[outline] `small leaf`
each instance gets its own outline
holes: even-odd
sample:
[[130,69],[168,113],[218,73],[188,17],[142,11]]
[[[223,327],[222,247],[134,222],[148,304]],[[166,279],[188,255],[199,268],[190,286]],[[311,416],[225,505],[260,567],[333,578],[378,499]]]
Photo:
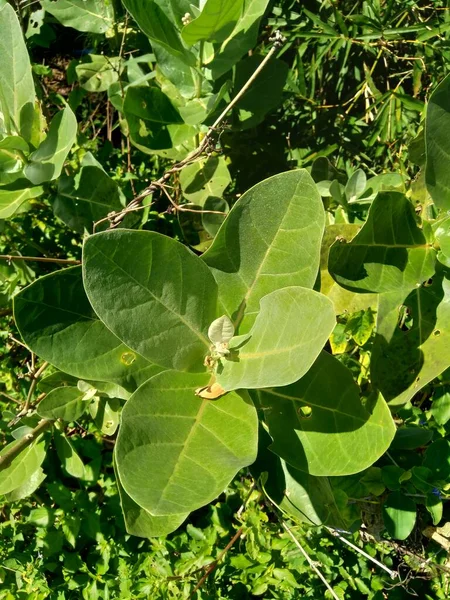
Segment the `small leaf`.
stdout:
[[49,419],[60,419],[67,422],[71,422],[76,420],[85,412],[87,405],[84,392],[80,392],[79,388],[66,386],[51,390],[38,406],[37,412],[41,417]]
[[66,436],[55,429],[54,434],[54,440],[57,453],[61,461],[63,469],[67,472],[67,474],[73,477],[81,479],[85,479],[86,477],[85,465],[75,450],[72,444]]
[[397,490],[389,495],[383,505],[383,521],[388,532],[394,539],[403,540],[407,538],[413,531],[416,520],[416,507],[414,503],[411,499]]
[[45,479],[46,475],[40,466],[23,484],[5,495],[5,500],[8,502],[16,502],[23,499],[28,497],[36,491]]
[[[26,484],[32,478],[34,473],[39,469],[46,455],[45,442],[41,439],[28,446],[5,467],[0,470],[0,495],[9,493],[18,488]],[[0,450],[0,456],[13,447],[18,442],[13,442]]]
[[433,434],[432,430],[415,426],[407,426],[398,428],[391,446],[392,449],[414,449],[425,445],[433,438]]
[[347,183],[345,187],[345,192],[346,198],[349,203],[355,202],[358,198],[364,191],[366,187],[367,179],[365,174],[363,170],[359,169],[352,174]]
[[116,57],[109,58],[103,55],[98,55],[90,54],[81,61],[75,68],[78,79],[82,88],[90,92],[97,92],[107,91],[112,84],[119,80],[120,59]]
[[27,201],[38,197],[42,195],[44,190],[41,186],[30,187],[29,182],[23,179],[19,179],[9,185],[0,187],[0,219],[7,219],[11,217],[15,214],[23,211],[28,208]]
[[231,320],[225,314],[212,322],[208,330],[208,337],[213,344],[218,344],[223,343],[227,344],[231,340],[234,335],[234,326]]

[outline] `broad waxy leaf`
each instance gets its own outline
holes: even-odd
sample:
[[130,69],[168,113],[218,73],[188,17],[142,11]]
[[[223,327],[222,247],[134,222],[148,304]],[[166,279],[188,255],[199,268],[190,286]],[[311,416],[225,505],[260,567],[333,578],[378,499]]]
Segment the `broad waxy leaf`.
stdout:
[[0,219],[6,219],[12,216],[19,211],[23,210],[24,206],[27,201],[38,197],[43,194],[43,188],[39,186],[30,187],[28,181],[21,179],[7,186],[0,187]]
[[442,210],[450,210],[450,76],[447,76],[434,91],[429,100],[427,107],[425,127],[426,165],[425,175],[427,188],[436,206]]
[[288,385],[303,376],[311,366],[324,346],[335,325],[335,317],[332,304],[326,297],[314,291],[299,287],[287,287],[275,291],[262,298],[259,311],[253,327],[248,334],[233,339],[230,344],[230,355],[221,359],[216,372],[217,382],[226,390],[245,388],[253,389],[274,386]]
[[168,52],[180,59],[186,64],[194,66],[196,61],[195,56],[184,47],[178,32],[175,26],[155,0],[147,0],[145,3],[140,0],[122,0],[124,5],[136,21],[141,29],[149,38],[153,42],[158,44]]
[[413,206],[403,194],[395,192],[381,192],[372,203],[366,223],[349,244],[338,241],[330,248],[328,270],[337,282],[346,289],[357,292],[383,293],[403,289],[409,290],[429,279],[434,274],[435,251],[427,241],[422,230],[417,224]]
[[76,74],[82,88],[92,92],[98,92],[107,91],[112,84],[119,80],[120,59],[116,57],[109,58],[102,55],[90,55],[84,58],[82,62],[75,67]]
[[76,139],[77,129],[77,122],[74,114],[68,105],[52,119],[47,136],[35,152],[32,153],[29,158],[30,162],[26,166],[24,170],[24,174],[32,183],[36,185],[56,179],[61,173],[63,166],[68,154]]
[[41,0],[42,7],[49,13],[53,15],[60,23],[67,27],[72,27],[79,31],[94,33],[104,33],[113,27],[114,23],[114,13],[112,0]]
[[54,440],[56,449],[58,456],[61,461],[63,469],[71,476],[80,479],[88,479],[84,463],[83,462],[75,450],[72,444],[64,434],[54,430]]
[[153,232],[141,231],[115,230],[94,235],[86,240],[84,248],[84,283],[87,294],[96,312],[109,329],[134,350],[144,357],[164,367],[197,372],[204,370],[203,361],[210,345],[207,335],[208,327],[216,316],[217,288],[213,277],[206,265],[189,250],[177,241]]
[[171,102],[168,96],[161,91],[158,87],[142,86],[131,86],[127,88],[124,105],[124,110],[126,115],[131,114],[137,117],[153,122],[165,124],[181,124],[183,121],[180,115]]
[[24,40],[20,23],[12,6],[7,3],[0,7],[0,29],[2,33],[0,37],[0,111],[3,115],[7,133],[21,135],[26,141],[30,140],[34,119],[35,92],[30,61]]
[[40,466],[23,484],[5,495],[5,500],[8,502],[15,502],[23,499],[33,494],[45,479],[46,475]]
[[206,0],[199,16],[195,18],[183,28],[181,36],[188,45],[193,45],[200,41],[219,42],[223,42],[231,32],[239,19],[244,2],[244,0]]
[[140,387],[125,405],[116,446],[117,469],[123,487],[135,502],[154,515],[171,515],[190,512],[206,504],[219,495],[239,470],[255,461],[257,447],[257,414],[249,397],[230,393],[214,401],[198,398],[194,393],[195,389],[208,383],[209,374],[191,374],[167,371],[152,378]]
[[214,157],[212,156],[203,161],[195,162],[185,167],[180,173],[180,184],[183,192],[183,196],[190,202],[199,206],[203,206],[208,197],[221,197],[225,189],[231,182],[231,177],[224,157]]
[[212,63],[208,65],[211,70],[213,80],[216,80],[234,66],[234,64],[252,48],[254,47],[257,41],[260,20],[264,14],[268,4],[268,0],[244,0],[241,14],[233,29],[222,43],[217,45]]
[[388,532],[394,539],[403,540],[407,538],[414,528],[416,520],[416,506],[412,499],[397,490],[388,496],[383,506],[383,521]]
[[[52,204],[55,215],[70,227],[80,233],[91,232],[94,223],[105,217],[112,211],[120,211],[123,207],[120,201],[120,195],[117,183],[100,168],[95,165],[83,165],[79,173],[74,176],[62,175],[58,182],[58,193]],[[108,227],[110,223],[106,222],[97,226],[100,230]]]
[[219,286],[219,300],[224,310],[239,329],[240,334],[247,333],[251,328],[258,312],[261,298],[277,289],[288,286],[298,286],[312,288],[316,279],[319,265],[321,240],[325,223],[325,217],[321,198],[311,177],[305,170],[296,170],[273,176],[256,185],[244,194],[233,207],[217,234],[211,247],[202,257],[211,270]]
[[160,370],[131,350],[112,334],[98,318],[89,303],[83,287],[81,267],[68,268],[40,278],[20,292],[14,299],[14,313],[17,326],[26,344],[40,357],[70,375],[83,379],[115,382],[123,387],[132,391],[146,379]]
[[395,426],[388,408],[381,396],[368,398],[364,407],[360,400],[358,389],[349,370],[335,358],[323,351],[306,375],[291,386],[261,390],[257,392],[273,442],[270,448],[293,467],[317,476],[332,476],[347,475],[358,472],[372,465],[388,448],[395,434]]
[[116,481],[119,493],[121,507],[123,512],[126,530],[131,535],[146,538],[164,536],[176,530],[186,519],[189,514],[185,513],[178,515],[165,515],[155,516],[134,502],[130,496],[126,493],[121,484],[116,471]]
[[[27,483],[34,473],[38,470],[44,459],[46,454],[45,443],[41,438],[27,447],[7,466],[0,470],[0,495],[9,493]],[[0,450],[0,456],[14,446],[18,442],[13,442]]]
[[[431,284],[418,287],[406,297],[402,292],[380,295],[377,319],[377,337],[372,355],[371,368],[372,381],[381,391],[391,406],[400,406],[411,400],[416,393],[450,366],[449,348],[450,344],[450,275],[447,269],[441,268],[434,276]],[[413,322],[409,328],[398,326],[401,307],[406,307]]]
[[60,419],[67,422],[71,422],[77,420],[85,411],[87,407],[87,402],[85,399],[86,394],[75,387],[64,386],[51,390],[38,406],[37,412],[41,417],[55,420]]

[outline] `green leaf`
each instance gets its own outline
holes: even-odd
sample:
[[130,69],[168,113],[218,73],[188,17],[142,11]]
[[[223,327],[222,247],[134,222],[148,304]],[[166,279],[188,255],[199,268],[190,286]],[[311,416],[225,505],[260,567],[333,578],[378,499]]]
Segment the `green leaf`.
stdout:
[[[449,346],[450,324],[450,274],[444,269],[439,269],[429,284],[418,287],[405,298],[402,292],[381,295],[377,315],[377,335],[372,354],[371,367],[372,382],[379,388],[391,406],[402,406],[427,384],[450,366]],[[399,316],[406,306],[410,321],[408,325],[398,326]]]
[[450,215],[444,218],[437,221],[433,226],[434,233],[436,242],[439,246],[439,251],[437,257],[439,261],[447,267],[450,267]]
[[4,120],[7,134],[20,134],[26,141],[30,140],[34,119],[35,92],[30,61],[23,37],[21,26],[14,10],[10,4],[6,3],[0,7],[0,111]]
[[[71,228],[80,233],[91,232],[94,223],[105,217],[112,211],[120,211],[123,207],[120,200],[120,193],[117,183],[99,167],[85,163],[77,175],[73,176],[62,175],[58,182],[57,196],[51,201],[55,215]],[[99,230],[109,227],[108,221],[98,225]]]
[[395,539],[402,540],[406,539],[413,531],[416,520],[416,508],[414,503],[411,499],[397,490],[389,495],[383,505],[383,518],[386,529],[391,536]]
[[[282,101],[283,91],[289,71],[289,65],[284,61],[272,58],[248,90],[238,102],[235,109],[238,116],[241,128],[247,128],[254,127],[263,121],[266,114],[278,106]],[[239,62],[236,66],[233,91],[236,96],[265,58],[255,54]]]
[[246,396],[230,393],[215,401],[204,400],[195,395],[195,388],[209,384],[209,374],[191,374],[167,371],[152,378],[140,387],[125,405],[116,446],[117,468],[122,485],[134,501],[154,515],[171,515],[189,512],[207,504],[220,494],[239,470],[253,462],[256,456],[257,444],[257,415],[251,400]]
[[52,119],[47,136],[35,152],[32,153],[29,158],[30,162],[26,166],[24,170],[24,174],[32,183],[36,185],[56,179],[61,173],[63,166],[68,154],[76,139],[77,129],[77,122],[74,114],[68,105]]
[[184,41],[191,46],[200,41],[219,42],[223,42],[231,32],[239,19],[244,4],[244,0],[206,0],[199,16],[184,26],[181,34]]
[[35,492],[45,479],[46,475],[40,466],[23,484],[5,495],[5,500],[8,502],[16,502],[23,499],[28,497]]
[[425,453],[425,457],[423,462],[423,466],[428,468],[432,473],[433,478],[447,483],[450,476],[450,441],[446,439],[440,439],[429,445]]
[[299,287],[287,287],[275,291],[262,298],[258,315],[252,328],[248,334],[233,339],[230,343],[230,355],[220,359],[216,375],[218,383],[226,390],[245,388],[258,388],[287,385],[294,382],[305,374],[318,356],[334,327],[335,323],[334,311],[331,302],[324,296],[314,291]]
[[389,409],[381,396],[373,395],[362,404],[350,371],[335,358],[323,351],[307,374],[300,380],[287,387],[262,390],[257,392],[273,442],[271,450],[294,467],[317,476],[329,476],[347,475],[358,472],[372,465],[388,448],[394,436],[395,428]]
[[181,124],[183,121],[180,115],[171,102],[168,96],[161,91],[158,87],[151,86],[131,86],[127,88],[124,104],[124,109],[126,117],[130,114],[145,120],[152,122],[166,124]]
[[433,493],[428,493],[426,499],[425,505],[432,518],[433,525],[438,525],[441,520],[443,516],[443,503],[441,499]]
[[[41,438],[27,447],[6,466],[0,470],[0,495],[9,493],[26,484],[32,478],[34,473],[39,469],[46,455],[45,443]],[[7,451],[11,449],[18,442],[13,442],[0,450],[0,457]]]
[[224,191],[231,182],[231,177],[224,157],[215,157],[211,156],[204,160],[195,162],[183,168],[180,174],[180,183],[184,196],[189,202],[202,207],[209,197],[221,197]]
[[436,422],[440,425],[445,425],[450,419],[450,389],[449,385],[444,387],[435,389],[432,399],[432,405],[430,411],[434,418]]
[[64,434],[59,432],[55,428],[54,435],[54,440],[56,449],[58,456],[61,461],[63,469],[71,476],[78,479],[86,479],[85,465],[73,447],[72,443],[69,440]]
[[43,188],[40,186],[29,187],[29,182],[23,179],[20,179],[9,185],[0,187],[0,219],[6,219],[12,216],[18,212],[22,212],[26,205],[27,201],[38,197],[43,194]]
[[220,317],[212,322],[208,330],[208,337],[213,344],[228,344],[234,335],[234,325],[228,317],[224,315],[225,316]]
[[120,59],[116,57],[109,58],[103,55],[95,55],[91,54],[82,60],[75,68],[78,80],[82,88],[90,92],[100,92],[107,91],[111,85],[119,80]]
[[113,436],[119,425],[121,402],[116,398],[95,398],[89,407],[90,412],[95,424],[104,435]]
[[204,370],[203,362],[210,345],[207,335],[207,329],[216,316],[217,286],[207,266],[190,251],[177,241],[153,232],[116,230],[93,235],[85,241],[83,260],[85,289],[95,311],[110,330],[142,356],[164,367],[198,372]]
[[174,531],[186,520],[188,513],[184,513],[179,515],[165,515],[155,516],[134,502],[130,496],[126,493],[121,484],[119,478],[116,473],[116,481],[119,492],[121,506],[124,518],[126,530],[130,535],[146,538],[165,536]]
[[234,27],[223,42],[215,47],[214,57],[213,62],[207,65],[211,70],[213,80],[216,80],[235,65],[240,58],[256,45],[257,41],[260,20],[264,14],[269,2],[268,0],[245,0],[241,14]]
[[391,449],[415,449],[425,445],[430,441],[433,436],[432,430],[415,426],[405,426],[397,429],[394,439],[391,445]]
[[425,127],[426,169],[425,173],[427,189],[437,207],[442,210],[450,210],[450,76],[447,76],[434,91],[429,99],[427,107]]
[[362,169],[357,169],[351,176],[348,181],[345,187],[345,194],[347,202],[351,203],[357,201],[358,197],[363,193],[366,187],[367,179],[365,174]]
[[104,0],[41,0],[41,5],[47,12],[51,14],[62,24],[67,27],[72,27],[79,31],[101,34],[113,28],[114,22],[114,17],[113,2]]
[[148,0],[144,3],[140,0],[122,0],[124,5],[136,21],[143,32],[148,36],[151,41],[160,45],[164,50],[178,58],[187,65],[194,66],[196,62],[195,56],[184,47],[177,29],[163,9],[153,0]]
[[87,402],[85,399],[86,394],[82,392],[76,387],[72,387],[65,386],[51,390],[38,406],[37,411],[38,415],[44,418],[56,420],[60,419],[67,422],[71,422],[77,420],[85,411],[87,407]]
[[322,202],[315,185],[309,174],[304,170],[296,170],[273,176],[256,185],[244,194],[233,207],[220,229],[211,247],[202,257],[211,270],[219,286],[219,299],[225,313],[232,319],[242,335],[251,329],[259,309],[260,300],[266,295],[282,287],[297,286],[312,288],[316,279],[319,265],[321,240],[325,223],[325,217]]
[[410,290],[430,278],[434,274],[435,250],[427,243],[422,229],[418,226],[413,206],[403,194],[392,192],[382,192],[376,197],[371,206],[366,223],[349,244],[338,240],[330,249],[328,270],[336,281],[346,289],[360,293],[364,292],[381,293],[403,289]]
[[32,284],[21,291],[14,299],[14,311],[16,324],[26,344],[41,358],[48,361],[59,369],[81,379],[108,381],[114,382],[132,391],[139,385],[159,369],[132,351],[113,335],[98,318],[90,305],[83,288],[81,266],[68,269],[64,269],[38,279]]

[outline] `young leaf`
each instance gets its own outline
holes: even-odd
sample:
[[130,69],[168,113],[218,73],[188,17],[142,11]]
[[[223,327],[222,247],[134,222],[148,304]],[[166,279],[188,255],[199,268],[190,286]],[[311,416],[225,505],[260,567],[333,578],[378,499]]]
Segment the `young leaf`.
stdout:
[[114,26],[114,16],[113,3],[103,0],[41,0],[42,7],[62,24],[67,27],[72,27],[78,31],[94,33],[98,34],[105,33]]
[[426,156],[426,168],[425,175],[427,188],[436,206],[442,210],[450,210],[450,75],[448,75],[434,91],[430,98],[427,106],[425,132]]
[[58,178],[61,173],[64,163],[70,150],[76,139],[77,129],[77,124],[76,117],[68,105],[52,119],[47,136],[35,152],[32,153],[29,158],[30,162],[26,166],[24,170],[25,176],[35,185]]
[[12,6],[7,3],[0,6],[0,111],[4,120],[7,134],[20,134],[26,141],[30,141],[34,119],[35,92],[30,61],[24,40],[20,23]]
[[96,312],[109,329],[138,353],[164,367],[197,372],[204,370],[203,361],[210,345],[207,335],[207,329],[216,316],[217,296],[217,287],[213,277],[206,265],[189,250],[177,241],[153,232],[116,230],[93,235],[86,240],[84,248],[84,283],[87,294]]
[[325,223],[325,216],[321,198],[311,177],[305,170],[297,170],[276,175],[258,184],[245,193],[233,207],[217,234],[212,245],[202,257],[211,270],[219,286],[219,300],[225,311],[232,319],[241,334],[249,332],[259,310],[260,300],[269,293],[282,287],[293,286],[313,287],[318,272],[321,240]]
[[410,290],[430,278],[434,273],[435,251],[427,241],[422,230],[417,223],[413,207],[405,195],[395,192],[382,192],[376,197],[371,206],[367,220],[361,230],[348,244],[338,241],[330,248],[328,270],[340,285],[349,290],[361,293],[367,292],[380,293],[403,289]]
[[71,422],[77,420],[85,411],[87,407],[87,403],[85,399],[86,394],[82,392],[76,387],[71,387],[65,386],[51,390],[38,406],[37,412],[41,417],[49,419],[60,419],[67,422]]
[[14,300],[14,311],[16,324],[26,344],[41,358],[48,361],[62,371],[81,379],[105,381],[114,382],[131,391],[160,369],[132,351],[107,329],[94,312],[88,300],[83,287],[81,267],[74,267],[56,272],[38,279],[19,293]]
[[387,450],[395,434],[395,426],[388,408],[381,396],[374,396],[363,405],[359,397],[359,393],[349,370],[335,358],[326,352],[322,352],[306,375],[291,386],[261,390],[257,392],[273,442],[269,448],[292,466],[316,476],[331,476],[348,475],[361,471],[370,466]]
[[228,344],[234,335],[234,326],[231,320],[225,315],[220,317],[212,322],[208,330],[208,337],[213,344],[219,344],[223,343]]
[[234,339],[230,345],[231,353],[229,357],[221,358],[216,375],[218,383],[226,390],[244,388],[251,389],[287,385],[294,382],[305,374],[318,356],[334,327],[335,321],[333,306],[326,297],[314,291],[298,287],[287,287],[273,292],[262,298],[259,312],[253,327],[247,335]]
[[24,179],[20,179],[9,185],[0,187],[0,219],[7,219],[19,212],[23,211],[27,201],[38,197],[43,194],[43,188],[40,186],[30,187],[28,181]]
[[192,511],[208,503],[220,494],[239,470],[255,461],[257,447],[257,415],[251,400],[246,396],[231,393],[214,401],[202,399],[195,396],[195,389],[208,383],[209,374],[193,374],[165,371],[149,380],[139,388],[125,405],[116,446],[117,469],[123,487],[135,502],[153,515],[175,515]]
[[345,192],[346,198],[349,203],[355,202],[365,189],[367,181],[366,175],[362,169],[357,169],[351,176],[348,181],[345,187]]
[[55,429],[54,434],[54,440],[57,453],[63,468],[69,475],[78,479],[86,479],[86,472],[84,463],[74,449],[72,444],[66,436]]

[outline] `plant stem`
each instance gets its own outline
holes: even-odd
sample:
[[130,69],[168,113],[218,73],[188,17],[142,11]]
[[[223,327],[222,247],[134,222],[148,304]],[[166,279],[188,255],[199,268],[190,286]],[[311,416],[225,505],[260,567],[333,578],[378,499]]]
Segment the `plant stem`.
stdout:
[[34,429],[19,440],[16,444],[3,454],[0,457],[0,471],[8,467],[13,460],[26,448],[42,434],[42,433],[51,428],[51,427],[55,421],[50,419],[42,419]]
[[51,263],[60,264],[73,265],[77,265],[81,264],[81,261],[74,259],[62,259],[42,257],[21,256],[13,255],[0,255],[0,260],[5,260],[9,262],[14,261],[23,261]]

